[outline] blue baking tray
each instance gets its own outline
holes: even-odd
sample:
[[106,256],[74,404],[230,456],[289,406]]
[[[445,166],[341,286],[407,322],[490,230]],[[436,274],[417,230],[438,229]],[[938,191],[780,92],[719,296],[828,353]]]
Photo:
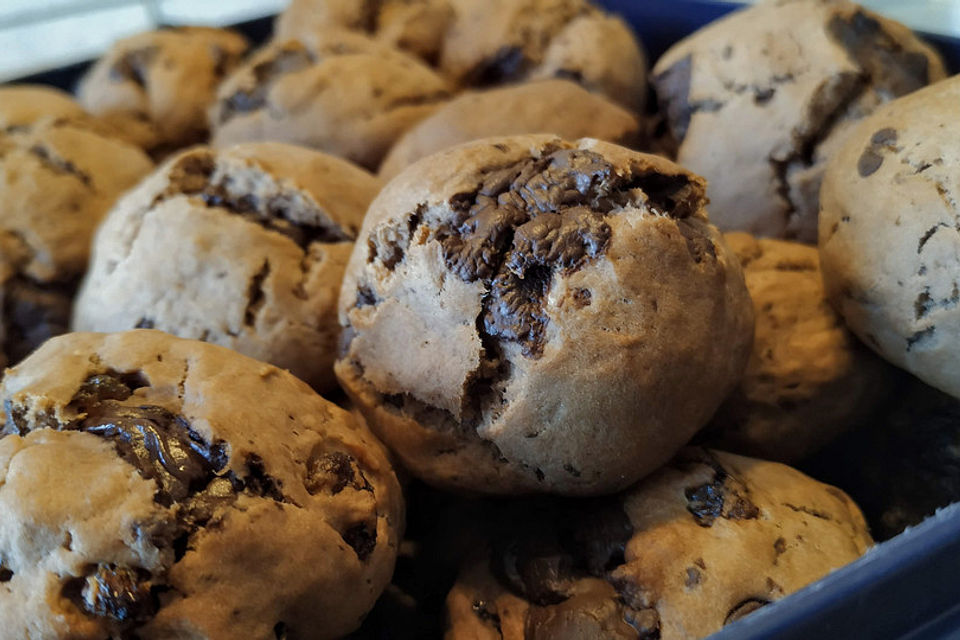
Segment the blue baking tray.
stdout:
[[[711,636],[711,640],[831,640],[835,639],[908,640],[960,639],[960,507],[960,503],[945,508],[919,525],[873,548],[859,560],[836,571],[810,586],[758,611]],[[673,43],[711,21],[737,8],[733,4],[693,0],[600,0],[599,4],[624,16],[634,27],[647,50],[652,64]],[[925,39],[939,48],[952,74],[960,70],[960,40],[940,35],[923,33]]]
[[[711,640],[805,640],[861,638],[872,640],[960,640],[960,503],[945,508],[919,525],[873,548],[859,560],[834,572],[823,579],[730,625],[712,636]],[[652,63],[673,43],[711,21],[735,9],[735,4],[700,0],[595,0],[600,4],[624,16],[633,26],[643,42]],[[25,82],[40,82],[71,90],[89,63],[80,63],[21,79]],[[960,40],[935,34],[922,34],[925,39],[939,48],[952,74],[960,70]],[[235,26],[256,43],[268,38],[272,19],[261,19]]]

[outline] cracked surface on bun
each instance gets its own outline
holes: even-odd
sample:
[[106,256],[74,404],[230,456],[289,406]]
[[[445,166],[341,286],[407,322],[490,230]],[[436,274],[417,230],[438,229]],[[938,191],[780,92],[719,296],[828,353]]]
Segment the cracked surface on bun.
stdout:
[[242,142],[271,141],[298,144],[346,158],[374,171],[395,140],[451,94],[448,83],[419,60],[363,35],[346,30],[326,29],[300,38],[272,42],[255,53],[220,85],[216,101],[209,112],[213,146],[220,148]]
[[590,640],[601,638],[632,640],[692,640],[706,636],[858,558],[872,543],[860,510],[841,490],[820,483],[785,465],[690,447],[659,471],[621,495],[588,500],[519,505],[491,518],[488,548],[466,564],[447,599],[449,619],[448,640]]
[[960,96],[960,79],[949,79],[887,105],[859,126],[828,167],[823,187],[820,217],[820,252],[827,295],[853,332],[881,356],[938,389],[960,398],[960,235],[960,181],[954,168],[960,159],[960,131],[956,119],[956,102]]
[[872,13],[846,0],[777,0],[757,4],[711,24],[674,45],[656,64],[653,80],[662,109],[666,112],[672,133],[679,143],[677,162],[708,179],[712,221],[721,229],[813,243],[817,237],[818,194],[826,162],[840,146],[854,124],[882,104],[946,77],[941,58],[906,27]]
[[282,637],[337,638],[355,629],[389,580],[395,561],[403,514],[399,485],[381,446],[359,420],[324,400],[289,373],[217,346],[172,337],[156,330],[113,334],[77,333],[55,338],[6,374],[0,392],[7,420],[0,432],[0,613],[5,633],[17,638],[107,640],[111,638],[218,640],[241,638],[272,640]]
[[624,488],[665,462],[703,425],[737,381],[745,366],[753,331],[752,307],[738,263],[706,216],[703,180],[669,161],[591,139],[572,143],[542,135],[487,139],[442,152],[414,164],[389,183],[372,204],[348,266],[340,299],[342,346],[336,370],[340,382],[375,430],[413,473],[436,485],[490,493],[537,492],[596,494]]
[[119,331],[137,328],[155,328],[183,337],[216,343],[288,369],[321,392],[336,387],[332,369],[339,332],[337,301],[342,276],[365,211],[381,185],[371,174],[343,160],[301,147],[276,143],[249,143],[218,151],[201,146],[175,156],[115,206],[96,235],[90,268],[77,299],[72,326],[82,331]]

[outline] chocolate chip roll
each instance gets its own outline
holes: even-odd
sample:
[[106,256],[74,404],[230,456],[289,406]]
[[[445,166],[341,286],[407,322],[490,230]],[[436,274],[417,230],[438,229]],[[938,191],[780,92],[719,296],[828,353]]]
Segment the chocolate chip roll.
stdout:
[[410,166],[386,186],[371,206],[347,268],[340,298],[341,350],[335,369],[341,384],[377,432],[414,474],[435,485],[491,493],[540,492],[595,494],[623,488],[665,463],[709,418],[743,372],[754,330],[752,309],[738,261],[706,218],[703,180],[668,161],[595,140],[568,143],[549,135],[486,139],[436,154]]
[[336,387],[332,369],[339,335],[336,307],[342,275],[365,211],[381,185],[371,174],[343,160],[300,147],[275,143],[250,143],[219,151],[200,146],[175,156],[115,206],[96,235],[90,269],[78,295],[72,327],[86,331],[119,331],[137,328],[157,328],[177,335],[220,344],[288,369],[321,392]]
[[0,434],[0,619],[9,638],[164,638],[273,640],[285,637],[338,638],[356,628],[391,577],[403,512],[399,486],[383,449],[361,422],[323,399],[289,373],[218,346],[177,338],[155,330],[112,334],[71,334],[53,339],[5,376],[0,392],[7,419]]
[[[0,113],[11,125],[0,132],[0,315],[0,366],[17,363],[45,340],[68,329],[74,296],[89,256],[90,244],[95,228],[119,196],[153,168],[153,163],[140,149],[91,126],[90,119],[63,115],[32,118],[37,113],[21,102]],[[37,103],[36,110],[58,110],[65,106]],[[25,94],[17,92],[18,99],[37,95],[32,88]]]
[[206,112],[216,95],[217,86],[240,62],[248,47],[246,39],[240,34],[229,30],[203,27],[169,27],[146,32],[120,40],[89,69],[78,86],[78,96],[82,105],[92,113],[113,123],[129,139],[156,156],[165,155],[187,145],[204,142],[209,133]]
[[884,103],[944,78],[946,74],[940,55],[903,25],[884,18],[846,0],[784,0],[758,3],[712,23],[675,44],[657,61],[652,78],[660,104],[679,147],[676,161],[708,179],[712,218],[723,231],[745,231],[758,235],[816,243],[819,191],[827,161],[838,150],[854,125]]
[[486,543],[463,567],[458,581],[447,597],[448,639],[473,638],[480,640],[533,640],[609,638],[619,640],[691,640],[702,638],[858,558],[873,544],[859,509],[841,490],[818,482],[787,466],[693,447],[641,483],[617,496],[576,501],[516,503],[493,512],[481,526],[488,530]]

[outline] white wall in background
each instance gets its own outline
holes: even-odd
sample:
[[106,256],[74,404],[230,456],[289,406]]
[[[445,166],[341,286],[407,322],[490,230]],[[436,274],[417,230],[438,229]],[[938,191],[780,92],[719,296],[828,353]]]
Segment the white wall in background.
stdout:
[[[915,29],[939,34],[960,36],[960,0],[858,0],[860,4],[892,18],[905,23]],[[723,0],[738,3],[757,2],[763,0]]]
[[224,25],[253,19],[276,13],[287,4],[289,0],[0,0],[0,82],[98,56],[116,39],[153,28],[160,24],[183,24]]

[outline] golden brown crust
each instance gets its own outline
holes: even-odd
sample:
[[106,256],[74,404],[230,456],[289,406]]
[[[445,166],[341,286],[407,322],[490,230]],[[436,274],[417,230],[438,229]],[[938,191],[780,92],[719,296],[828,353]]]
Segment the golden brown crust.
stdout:
[[[138,638],[273,639],[278,628],[297,636],[338,637],[354,629],[390,579],[402,525],[402,497],[384,450],[361,422],[327,402],[287,372],[216,346],[175,338],[156,330],[113,334],[74,333],[50,341],[19,366],[8,370],[0,391],[8,417],[0,441],[0,500],[5,515],[0,524],[0,558],[13,577],[5,582],[0,616],[10,634],[33,638],[102,637],[135,627]],[[106,578],[127,575],[141,582],[126,602],[95,591],[91,567]],[[159,601],[152,604],[143,589],[158,587]]]
[[123,132],[127,139],[157,155],[205,140],[208,132],[206,110],[214,99],[217,87],[227,74],[239,64],[248,47],[247,39],[231,30],[202,27],[177,27],[142,33],[116,42],[110,50],[94,64],[81,81],[77,91],[81,104],[92,113],[107,120]]
[[753,350],[742,382],[714,416],[705,441],[718,448],[771,460],[794,462],[806,457],[845,431],[866,421],[881,405],[893,385],[895,372],[867,349],[848,331],[824,294],[817,248],[792,242],[756,238],[746,233],[727,233],[724,238],[740,259],[754,306],[756,325]]
[[960,187],[954,170],[960,145],[954,110],[960,90],[960,81],[953,77],[890,104],[859,125],[829,166],[823,185],[820,220],[820,251],[827,295],[853,332],[882,357],[945,392],[960,398],[960,278],[957,274],[960,240],[956,232]]
[[541,133],[551,133],[565,139],[594,138],[632,147],[639,137],[639,123],[634,115],[599,95],[592,94],[568,80],[545,80],[476,92],[465,92],[439,108],[409,131],[393,146],[380,168],[379,175],[387,181],[415,161],[448,147],[486,137]]
[[[412,472],[437,485],[494,493],[542,491],[576,494],[601,493],[623,488],[662,464],[704,423],[739,376],[749,350],[753,314],[737,262],[705,218],[702,180],[668,161],[590,139],[571,144],[549,136],[518,136],[481,141],[442,152],[409,167],[388,185],[371,206],[346,274],[339,304],[345,345],[335,371],[355,403]],[[517,208],[524,197],[546,212],[542,220]]]
[[335,306],[344,269],[367,206],[381,186],[374,176],[343,160],[297,146],[274,143],[249,143],[218,151],[198,146],[171,159],[115,207],[96,236],[90,270],[78,296],[73,318],[74,329],[88,331],[119,331],[137,328],[157,328],[180,336],[212,342],[289,369],[321,392],[336,387],[332,369],[339,332]]
[[617,497],[527,507],[488,522],[488,548],[467,562],[446,601],[449,618],[448,640],[545,640],[549,638],[594,638],[686,640],[708,636],[729,622],[801,588],[862,555],[873,544],[860,511],[844,493],[783,465],[692,447],[650,477]]
[[298,144],[341,156],[374,171],[397,138],[433,110],[451,94],[447,82],[415,58],[354,32],[330,29],[310,34],[299,40],[274,41],[258,51],[222,83],[208,115],[212,132],[212,144],[220,148],[241,142],[270,141]]

